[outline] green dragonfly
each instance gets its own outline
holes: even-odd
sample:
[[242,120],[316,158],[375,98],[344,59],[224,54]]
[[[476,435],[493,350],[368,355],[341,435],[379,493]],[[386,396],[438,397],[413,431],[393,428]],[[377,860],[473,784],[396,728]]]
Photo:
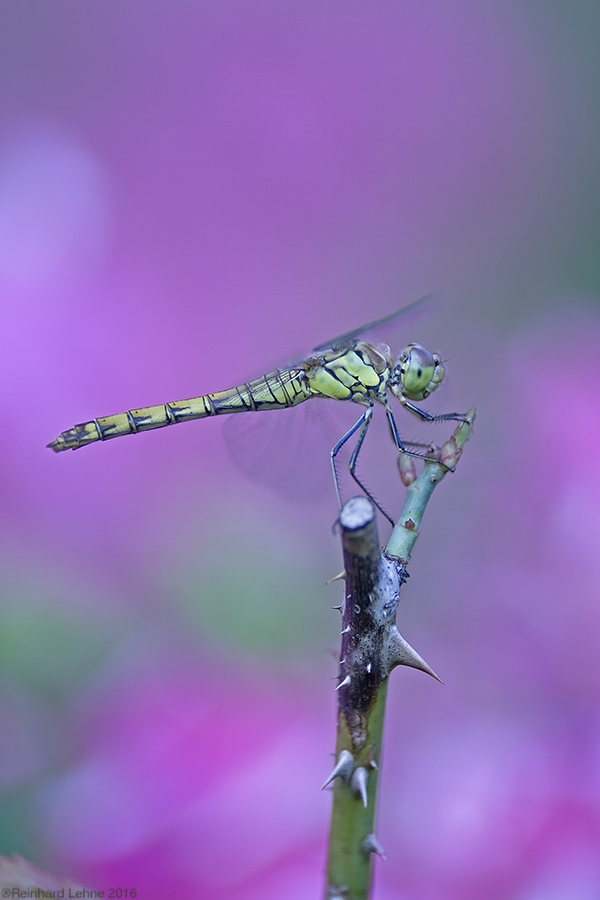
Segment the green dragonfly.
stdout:
[[363,333],[389,322],[421,305],[425,297],[406,307],[316,347],[310,356],[293,366],[278,369],[230,389],[189,399],[129,410],[120,414],[92,419],[63,432],[46,446],[57,452],[79,449],[85,445],[197,419],[234,413],[281,409],[295,406],[311,398],[325,398],[353,402],[365,408],[357,420],[333,447],[330,455],[337,500],[341,508],[341,495],[336,459],[341,449],[357,431],[358,436],[349,461],[349,470],[353,479],[389,521],[394,522],[360,480],[356,472],[357,460],[371,421],[376,403],[384,407],[392,439],[398,452],[428,460],[432,458],[427,452],[413,449],[419,445],[402,442],[389,400],[390,393],[411,413],[422,421],[466,421],[460,413],[433,415],[414,404],[425,399],[443,382],[445,371],[441,357],[417,343],[410,343],[394,360],[387,345],[376,346],[361,339]]

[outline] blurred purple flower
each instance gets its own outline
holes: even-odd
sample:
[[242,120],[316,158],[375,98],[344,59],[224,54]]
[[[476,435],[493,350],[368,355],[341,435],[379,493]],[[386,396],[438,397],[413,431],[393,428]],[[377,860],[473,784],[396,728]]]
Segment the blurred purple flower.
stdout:
[[328,802],[317,786],[326,764],[324,732],[325,718],[298,694],[292,707],[286,689],[274,689],[263,678],[244,675],[236,679],[215,667],[170,667],[166,670],[138,657],[127,674],[121,669],[106,685],[86,697],[80,726],[85,747],[80,761],[54,782],[45,799],[51,855],[65,871],[80,873],[88,885],[134,887],[149,900],[188,891],[208,897],[254,896],[266,879],[274,878],[278,868],[302,867],[316,888],[326,835]]

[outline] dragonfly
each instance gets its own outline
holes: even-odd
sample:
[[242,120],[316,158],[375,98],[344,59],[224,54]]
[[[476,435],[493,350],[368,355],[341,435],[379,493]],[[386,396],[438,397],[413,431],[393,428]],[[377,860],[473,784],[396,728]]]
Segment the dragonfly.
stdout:
[[369,343],[361,337],[364,333],[391,322],[419,306],[429,298],[425,297],[386,316],[355,329],[317,346],[307,358],[292,366],[280,368],[232,388],[184,400],[130,410],[114,415],[91,419],[63,432],[46,446],[55,451],[76,450],[89,444],[160,428],[193,420],[234,413],[264,411],[294,407],[312,398],[323,398],[354,403],[363,409],[357,420],[332,448],[330,457],[336,496],[340,509],[342,504],[337,458],[342,448],[358,432],[348,465],[351,477],[393,526],[393,521],[357,475],[357,461],[377,405],[383,406],[396,451],[427,460],[436,459],[419,444],[404,442],[401,437],[389,398],[395,397],[405,409],[420,420],[428,423],[442,421],[467,421],[461,413],[434,415],[415,404],[427,399],[444,380],[445,370],[441,356],[416,343],[409,343],[394,360],[387,345]]

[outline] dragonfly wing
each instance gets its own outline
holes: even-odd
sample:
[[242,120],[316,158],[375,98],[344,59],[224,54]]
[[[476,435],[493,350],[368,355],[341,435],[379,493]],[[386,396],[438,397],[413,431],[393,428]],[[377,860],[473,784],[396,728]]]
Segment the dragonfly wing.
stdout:
[[315,398],[294,408],[232,415],[224,419],[223,434],[230,453],[237,467],[252,480],[268,486],[277,493],[296,499],[315,499],[334,495],[329,455],[331,449],[348,428],[347,419],[356,418],[356,409],[332,401]]
[[379,326],[384,325],[415,311],[431,301],[433,295],[429,294],[422,297],[410,304],[382,318],[375,320],[343,334],[314,348],[314,352],[322,352],[331,349],[335,350],[342,349],[364,333]]

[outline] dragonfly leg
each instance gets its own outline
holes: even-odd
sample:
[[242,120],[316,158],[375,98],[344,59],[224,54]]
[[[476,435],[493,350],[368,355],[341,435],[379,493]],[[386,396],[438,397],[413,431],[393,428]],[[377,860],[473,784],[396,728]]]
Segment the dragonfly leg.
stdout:
[[[410,449],[402,440],[400,437],[397,425],[391,409],[386,404],[386,414],[392,437],[396,447],[399,452],[427,461],[434,462],[440,462],[436,457]],[[423,444],[416,442],[410,442],[411,447],[419,446],[426,448],[432,445]],[[439,418],[431,416],[426,421],[435,421]],[[462,422],[465,417],[458,417]]]
[[340,510],[342,503],[336,459],[338,454],[341,449],[358,429],[364,425],[369,410],[367,410],[336,444],[331,451],[330,455],[336,495]]
[[399,400],[405,408],[422,421],[432,422],[441,421],[451,421],[466,422],[468,421],[464,415],[457,413],[434,415],[420,408],[404,397],[400,395]]
[[359,435],[349,461],[349,469],[351,476],[365,494],[382,514],[394,526],[394,521],[356,474],[356,467],[359,454],[361,449],[369,426],[372,419],[374,406],[370,406],[350,430],[341,440],[332,451],[332,462],[334,469],[336,480],[336,489],[341,507],[341,501],[337,476],[334,460],[344,443],[360,428]]

